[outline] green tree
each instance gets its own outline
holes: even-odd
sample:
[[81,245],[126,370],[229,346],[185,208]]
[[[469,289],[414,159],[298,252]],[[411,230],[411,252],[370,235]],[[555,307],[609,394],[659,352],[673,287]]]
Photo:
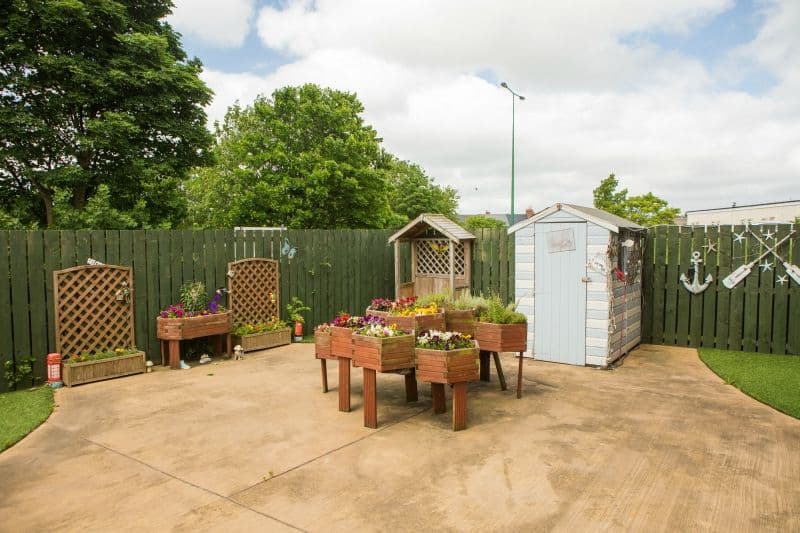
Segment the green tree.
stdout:
[[504,229],[507,227],[506,223],[491,217],[482,215],[467,216],[463,225],[467,230],[474,233],[476,230],[483,229]]
[[386,155],[381,152],[376,131],[362,120],[363,106],[354,94],[308,84],[300,87],[286,87],[276,90],[269,98],[260,96],[248,107],[232,106],[216,130],[216,143],[212,150],[216,163],[213,167],[194,170],[186,185],[190,208],[190,220],[194,225],[207,227],[254,226],[284,226],[292,228],[379,228],[397,225],[399,219],[389,208],[386,172]]
[[389,186],[389,202],[392,210],[400,217],[398,225],[402,225],[424,213],[438,213],[455,220],[458,204],[458,192],[450,186],[444,187],[437,185],[432,178],[428,176],[420,166],[411,162],[399,160],[389,154],[385,164],[387,178]]
[[669,207],[668,203],[650,192],[639,196],[628,196],[628,189],[617,190],[619,183],[613,173],[603,180],[598,187],[593,190],[595,207],[625,218],[644,226],[650,226],[660,224],[673,224],[676,216],[680,213],[680,209]]
[[179,42],[179,36],[164,20],[171,7],[170,0],[141,0],[125,2],[112,0],[5,0],[0,7],[0,196],[27,204],[25,224],[60,225],[59,215],[69,227],[98,227],[109,222],[115,227],[137,227],[175,224],[185,216],[186,204],[178,185],[188,169],[204,163],[211,140],[203,108],[210,100],[211,92],[199,78],[201,63],[196,59],[188,60]]

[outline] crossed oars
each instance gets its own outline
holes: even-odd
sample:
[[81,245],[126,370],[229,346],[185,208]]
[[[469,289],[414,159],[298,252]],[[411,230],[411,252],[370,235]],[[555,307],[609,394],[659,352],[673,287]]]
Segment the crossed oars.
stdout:
[[787,272],[796,282],[800,284],[800,268],[790,264],[782,259],[775,251],[780,245],[794,235],[795,229],[775,244],[771,248],[760,239],[748,228],[750,232],[767,250],[751,262],[741,266],[726,277],[723,281],[723,285],[729,289],[732,289],[751,273],[753,267],[763,258],[773,253],[777,258],[781,260]]

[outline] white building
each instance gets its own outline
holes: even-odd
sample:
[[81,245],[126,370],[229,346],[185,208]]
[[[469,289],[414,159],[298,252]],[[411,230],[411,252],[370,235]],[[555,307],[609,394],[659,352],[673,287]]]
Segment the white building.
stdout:
[[793,223],[800,215],[800,199],[787,201],[737,206],[735,203],[729,207],[686,211],[686,225],[726,225],[776,223]]

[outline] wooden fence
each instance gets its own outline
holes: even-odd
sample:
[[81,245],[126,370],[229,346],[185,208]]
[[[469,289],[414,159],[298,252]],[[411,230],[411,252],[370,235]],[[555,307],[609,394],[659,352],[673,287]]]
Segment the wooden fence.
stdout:
[[[659,226],[648,231],[643,254],[643,300],[642,341],[647,343],[728,349],[780,354],[800,354],[800,286],[788,276],[782,263],[771,254],[761,259],[748,276],[732,289],[726,288],[721,281],[742,265],[751,262],[767,250],[745,226],[695,227]],[[702,260],[700,282],[709,274],[713,276],[713,281],[704,292],[694,295],[684,288],[679,279],[682,272],[689,276],[694,251],[700,252]],[[790,224],[753,226],[749,228],[770,247],[789,234],[793,229]],[[789,264],[800,265],[800,238],[796,233],[776,250]]]
[[[393,249],[386,242],[392,232],[387,230],[288,230],[282,231],[176,230],[4,231],[0,232],[0,364],[8,360],[14,361],[31,356],[35,358],[34,375],[45,377],[45,355],[55,349],[52,271],[87,263],[89,257],[105,263],[134,267],[134,298],[137,346],[146,351],[150,359],[158,360],[159,348],[155,333],[155,318],[160,310],[178,299],[180,285],[189,280],[203,280],[209,289],[226,286],[227,262],[247,257],[263,257],[279,260],[281,267],[281,309],[295,295],[313,309],[307,316],[307,329],[328,320],[338,312],[362,313],[372,297],[392,297],[394,293]],[[513,240],[501,230],[484,230],[478,235],[473,256],[473,293],[496,293],[505,299],[513,294]],[[5,380],[0,379],[0,392],[6,388]]]

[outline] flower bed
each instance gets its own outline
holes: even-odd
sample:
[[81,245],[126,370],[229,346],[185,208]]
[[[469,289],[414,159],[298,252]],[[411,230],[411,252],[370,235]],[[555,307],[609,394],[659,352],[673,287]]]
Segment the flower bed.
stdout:
[[241,324],[234,327],[232,331],[233,343],[241,346],[244,352],[266,349],[291,343],[291,330],[286,323],[273,317],[273,319],[265,322],[254,324]]
[[82,354],[65,360],[62,367],[62,381],[67,386],[72,386],[130,375],[144,373],[146,369],[145,362],[145,352],[134,350],[123,350],[119,349],[113,352],[104,352],[92,355]]
[[418,379],[435,383],[448,384],[478,380],[478,364],[477,359],[479,351],[469,336],[454,332],[431,331],[417,338],[415,353],[417,374]]
[[358,366],[382,372],[414,367],[414,337],[409,333],[399,330],[394,326],[386,326],[374,324],[356,330],[353,334],[353,362]]

